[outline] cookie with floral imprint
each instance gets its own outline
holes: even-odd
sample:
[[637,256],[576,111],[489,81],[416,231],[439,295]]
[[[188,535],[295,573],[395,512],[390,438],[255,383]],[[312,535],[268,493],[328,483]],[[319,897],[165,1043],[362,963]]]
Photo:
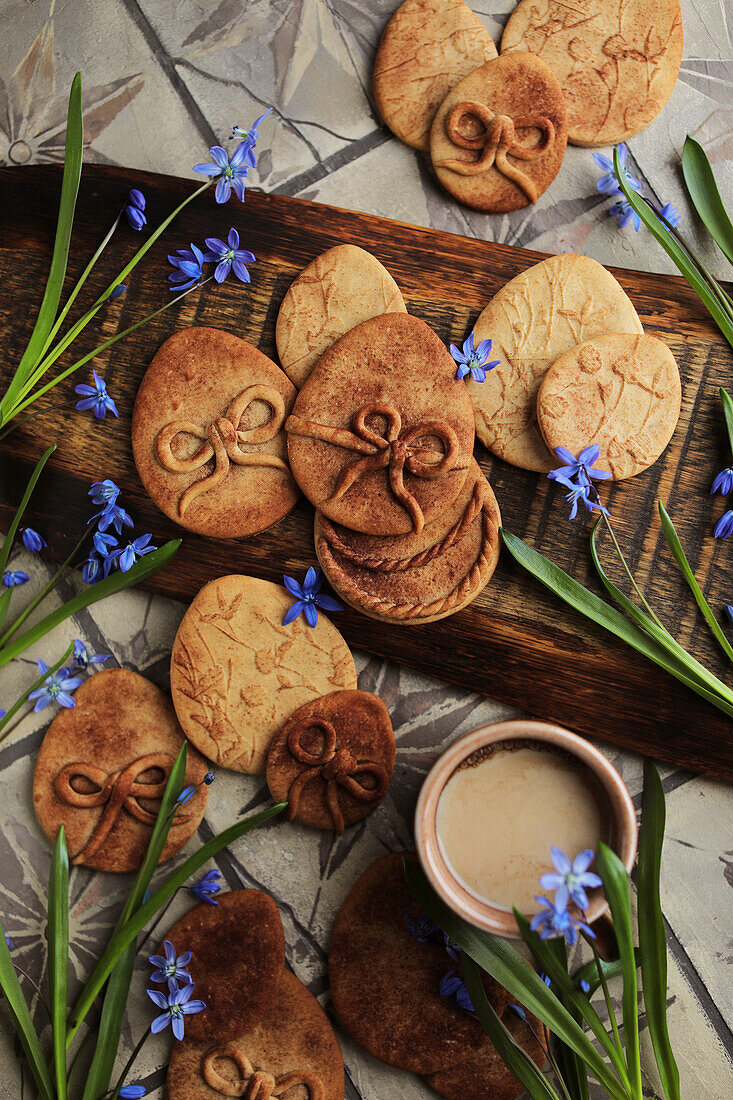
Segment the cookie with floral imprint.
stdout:
[[600,449],[596,463],[616,480],[632,477],[651,466],[661,455],[670,441],[678,421],[681,405],[681,382],[676,361],[666,344],[651,335],[606,334],[581,344],[560,356],[546,372],[538,393],[537,404],[538,423],[547,446],[554,451],[562,447],[576,454],[591,441]]
[[346,332],[367,319],[384,314],[406,312],[405,304],[398,286],[386,268],[370,252],[351,244],[343,244],[330,249],[316,257],[294,280],[281,302],[276,325],[276,341],[279,359],[284,370],[294,384],[301,387],[324,351]]
[[425,322],[409,315],[390,314],[368,320],[347,332],[324,353],[298,395],[287,425],[289,462],[301,488],[318,510],[335,522],[368,535],[395,535],[417,532],[448,508],[464,486],[472,457],[474,430],[470,399],[462,382],[455,377],[455,364],[440,339]]
[[683,34],[680,0],[583,0],[575,7],[562,7],[553,0],[521,0],[507,21],[501,43],[502,56],[518,51],[533,51],[551,67],[559,82],[568,108],[568,140],[575,145],[594,146],[617,144],[645,128],[662,110],[674,87],[682,60]]
[[491,213],[504,213],[534,204],[555,178],[561,166],[567,142],[567,110],[559,83],[547,64],[530,52],[498,56],[464,78],[451,89],[438,109],[430,132],[430,155],[439,183],[460,202],[474,209]]
[[313,570],[302,583],[287,577],[288,588],[252,577],[234,574],[213,580],[197,594],[183,618],[173,644],[171,659],[171,690],[176,713],[188,738],[206,757],[231,770],[252,773],[264,773],[270,743],[289,717],[302,705],[331,691],[357,688],[354,660],[340,633],[325,616],[322,609],[333,610],[342,606],[320,590],[322,578]]
[[332,522],[318,512],[315,517],[314,534],[317,557],[334,591],[355,609],[372,618],[401,625],[419,625],[455,614],[473,601],[491,580],[499,558],[501,517],[493,490],[477,463],[472,459],[468,477],[459,495],[442,515],[424,527],[419,534],[382,538],[360,534]]
[[295,388],[280,368],[250,344],[226,332],[208,327],[192,327],[175,333],[159,349],[146,372],[136,398],[132,421],[133,454],[142,484],[157,506],[168,516],[188,530],[220,539],[256,534],[279,522],[296,504],[299,494],[287,461],[286,439],[283,427],[295,399]]
[[[131,670],[117,669],[97,672],[76,689],[74,707],[62,710],[48,728],[36,762],[33,783],[33,804],[41,828],[52,841],[63,824],[71,863],[104,871],[129,872],[137,870],[146,852],[170,771],[185,740],[170,699],[155,685]],[[169,860],[183,848],[194,835],[204,815],[208,792],[206,763],[194,747],[188,746],[185,786],[194,788],[192,795],[177,810],[160,861]]]
[[358,689],[331,693],[306,704],[293,714],[273,740],[268,755],[266,774],[268,786],[275,801],[288,801],[287,818],[312,827],[343,833],[345,827],[362,820],[377,808],[387,792],[395,762],[395,740],[388,711],[379,696]]
[[378,110],[385,123],[400,140],[417,149],[426,151],[429,147],[430,127],[436,111],[452,86],[485,62],[497,56],[496,46],[479,18],[463,0],[405,0],[390,19],[380,41],[373,68],[373,90]]
[[539,472],[548,472],[555,462],[537,425],[537,393],[546,371],[559,356],[579,344],[607,332],[641,334],[644,330],[632,303],[616,279],[598,261],[575,254],[561,254],[535,264],[505,284],[482,311],[473,329],[476,343],[489,338],[493,340],[492,355],[499,362],[480,383],[469,377],[465,383],[473,404],[478,438],[491,452],[513,465]]
[[150,960],[153,970],[151,980],[163,984],[170,980],[194,984],[196,998],[204,1002],[206,1009],[186,1021],[186,1036],[192,1040],[228,1042],[246,1033],[273,1007],[283,972],[285,956],[284,933],[277,906],[269,895],[255,889],[243,889],[220,894],[216,907],[202,902],[191,909],[169,929],[159,950]]
[[166,1079],[166,1092],[169,1100],[218,1100],[221,1096],[280,1097],[292,1096],[293,1100],[344,1100],[344,1071],[343,1060],[337,1039],[326,1015],[313,995],[291,971],[284,970],[274,997],[257,1023],[246,1032],[227,1042],[202,1042],[188,1037],[174,1045]]
[[[398,1068],[424,1074],[447,1070],[491,1045],[478,1020],[459,1006],[451,978],[460,968],[459,950],[422,914],[407,885],[403,860],[415,857],[396,852],[380,857],[365,870],[345,899],[336,917],[329,950],[329,978],[332,1000],[340,1023],[358,1044],[381,1061]],[[500,1016],[504,1014],[509,994],[489,977],[484,985],[491,1004]]]

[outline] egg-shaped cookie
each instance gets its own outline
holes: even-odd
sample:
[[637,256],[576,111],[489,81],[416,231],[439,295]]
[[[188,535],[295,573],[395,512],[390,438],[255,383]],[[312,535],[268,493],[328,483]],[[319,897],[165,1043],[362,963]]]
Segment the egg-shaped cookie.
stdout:
[[533,51],[549,65],[560,83],[568,108],[568,141],[581,146],[615,145],[640,131],[656,117],[669,98],[677,78],[682,57],[683,33],[679,0],[585,0],[576,7],[559,7],[554,0],[521,0],[507,21],[501,43],[502,56],[517,51]]
[[400,140],[420,150],[428,150],[430,128],[436,110],[452,86],[469,73],[498,54],[493,41],[479,18],[463,0],[405,0],[387,24],[376,55],[373,72],[373,90],[378,109],[385,123]]
[[[41,827],[52,841],[63,824],[71,863],[103,871],[128,872],[137,870],[146,853],[170,771],[185,740],[169,698],[154,684],[129,669],[101,670],[86,680],[75,693],[75,707],[61,710],[49,726],[38,755],[33,780],[33,805]],[[199,785],[191,798],[176,812],[160,860],[171,859],[195,834],[205,810],[209,786],[202,784],[207,768],[200,754],[189,744],[184,785]]]
[[334,247],[316,257],[292,283],[281,303],[276,325],[276,343],[282,368],[297,387],[301,387],[324,351],[347,331],[369,318],[388,313],[406,313],[406,307],[399,288],[386,268],[369,252],[350,243]]
[[255,1026],[228,1042],[202,1042],[187,1038],[173,1046],[166,1082],[167,1100],[219,1100],[222,1095],[266,1099],[292,1096],[293,1100],[344,1100],[344,1066],[338,1042],[326,1015],[313,994],[287,969],[282,974],[275,996]]
[[386,794],[394,767],[395,743],[391,722],[385,705],[378,696],[358,689],[330,693],[299,708],[276,735],[269,749],[266,773],[267,783],[274,800],[288,802],[287,818],[315,828],[332,830],[341,835],[345,827],[362,820],[375,810]]
[[216,906],[202,902],[191,909],[168,930],[163,940],[172,944],[177,956],[191,951],[191,958],[186,968],[195,986],[195,997],[204,1001],[206,1010],[186,1017],[186,1035],[193,1040],[225,1042],[236,1039],[258,1023],[265,1013],[272,1010],[283,973],[285,954],[284,933],[277,906],[270,896],[253,888],[219,893]]
[[567,142],[567,110],[560,86],[550,67],[532,53],[523,52],[496,57],[468,75],[451,89],[437,111],[430,133],[430,154],[438,180],[460,203],[481,211],[503,213],[534,203],[553,181],[561,166]]
[[490,451],[515,466],[546,473],[557,463],[548,449],[537,426],[536,396],[544,374],[557,357],[578,344],[606,332],[642,334],[643,330],[636,310],[616,279],[597,261],[580,255],[562,254],[537,263],[504,285],[480,314],[474,329],[476,343],[485,338],[493,339],[493,354],[500,364],[488,373],[485,383],[465,382],[475,410],[477,436]]
[[287,423],[289,460],[298,484],[314,505],[333,521],[368,534],[394,535],[418,532],[451,504],[463,486],[472,457],[474,430],[471,402],[463,383],[455,377],[455,364],[442,342],[424,321],[408,315],[390,314],[368,320],[345,334],[323,354],[298,396]]
[[401,625],[419,625],[455,614],[473,601],[487,585],[495,570],[499,554],[501,520],[496,499],[488,482],[476,462],[472,461],[468,476],[460,494],[443,514],[417,534],[388,538],[366,536],[336,525],[317,513],[314,534],[318,558],[331,585],[346,602],[369,617]]
[[151,362],[138,391],[132,418],[133,454],[141,481],[154,502],[166,515],[190,531],[221,538],[238,537],[259,533],[282,519],[294,506],[299,495],[288,465],[284,424],[297,392],[284,373],[252,345],[224,331],[207,327],[194,327],[178,331],[163,344]]
[[581,344],[558,357],[544,376],[537,398],[537,418],[545,441],[551,450],[563,445],[575,455],[591,443],[600,447],[600,453],[594,465],[611,473],[613,479],[621,480],[642,472],[657,460],[671,439],[679,417],[681,402],[681,387],[679,371],[671,350],[661,341],[651,335],[614,334],[600,336]]
[[189,739],[204,755],[228,769],[249,773],[263,773],[270,743],[285,721],[303,704],[330,691],[356,688],[356,673],[353,658],[342,637],[321,611],[315,627],[309,627],[302,616],[286,626],[282,621],[294,601],[285,588],[264,580],[236,574],[214,579],[197,594],[183,618],[173,644],[171,659],[171,691],[178,718]]
[[[487,1044],[478,1052],[448,1069],[424,1076],[430,1087],[448,1100],[508,1100],[514,1100],[524,1093],[524,1087],[510,1071],[492,1044]],[[546,1060],[547,1034],[540,1020],[528,1013],[524,1020],[510,1010],[505,1012],[502,1021],[514,1040],[529,1056],[540,1069]]]

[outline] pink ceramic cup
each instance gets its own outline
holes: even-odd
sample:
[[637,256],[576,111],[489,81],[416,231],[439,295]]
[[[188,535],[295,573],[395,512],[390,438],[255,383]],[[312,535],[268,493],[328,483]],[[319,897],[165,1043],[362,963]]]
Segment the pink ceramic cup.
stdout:
[[[611,817],[611,845],[630,873],[637,849],[637,826],[635,810],[628,791],[619,774],[602,753],[580,737],[556,725],[535,720],[511,720],[482,727],[458,739],[439,757],[424,781],[417,803],[415,818],[415,842],[420,863],[434,890],[450,908],[470,923],[486,931],[508,938],[519,938],[519,930],[512,913],[476,896],[458,880],[443,856],[438,840],[436,824],[439,798],[447,782],[461,764],[472,754],[486,746],[503,741],[538,742],[555,746],[574,756],[592,772],[606,796]],[[589,891],[588,919],[592,922],[606,911],[607,905],[601,889]]]

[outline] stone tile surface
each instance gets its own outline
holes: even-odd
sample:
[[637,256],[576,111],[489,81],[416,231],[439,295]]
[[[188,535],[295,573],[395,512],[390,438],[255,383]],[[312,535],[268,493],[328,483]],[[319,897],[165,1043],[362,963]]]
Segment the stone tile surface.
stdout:
[[[61,158],[66,88],[75,69],[84,70],[87,158],[184,175],[212,144],[269,107],[254,185],[476,237],[558,252],[580,250],[608,264],[652,270],[673,270],[650,237],[616,229],[595,186],[597,172],[589,151],[569,148],[560,177],[535,209],[493,219],[461,208],[437,189],[425,160],[390,137],[374,114],[369,71],[382,28],[396,6],[395,0],[213,0],[205,4],[189,0],[4,0],[0,44],[0,163],[31,163]],[[291,966],[328,1008],[326,955],[333,916],[357,874],[378,854],[410,845],[413,804],[423,776],[442,748],[462,732],[514,713],[509,708],[357,653],[360,685],[381,695],[392,713],[398,742],[397,768],[388,797],[376,813],[341,839],[282,824],[248,835],[217,860],[228,886],[257,885],[271,891],[281,907]],[[680,1065],[683,1097],[724,1100],[732,1094],[733,806],[729,787],[663,768],[668,797],[668,827],[663,868],[663,902],[670,944],[670,1029]],[[686,55],[673,97],[657,120],[629,143],[633,162],[652,195],[680,206],[690,237],[701,240],[684,199],[677,158],[688,130],[706,145],[725,196],[733,195],[732,53],[726,5],[715,0],[682,0]],[[15,944],[15,959],[40,983],[46,971],[45,902],[50,851],[31,810],[30,793],[35,756],[53,711],[27,715],[0,745],[0,917]],[[110,664],[135,668],[165,687],[170,647],[184,607],[174,602],[131,591],[109,599],[61,626],[0,673],[0,702],[6,705],[33,681],[37,657],[54,660],[76,636],[110,657]],[[97,957],[130,885],[129,876],[103,876],[76,867],[71,876],[72,985],[75,993]],[[414,1100],[434,1095],[420,1079],[381,1066],[340,1033],[347,1069],[347,1097],[369,1100],[398,1095]],[[261,780],[219,771],[200,832],[202,841],[264,801]],[[120,1055],[121,1064],[150,1018],[145,960],[137,962]],[[0,1006],[0,1100],[18,1100],[28,1089]],[[170,1041],[160,1036],[145,1046],[136,1077],[160,1098]],[[639,805],[642,758],[605,748]],[[41,561],[24,552],[12,564],[29,572],[32,580],[15,598],[21,607],[50,575]],[[474,6],[497,42],[513,2],[476,2]],[[704,253],[717,273],[726,274],[725,260],[708,245]],[[170,909],[170,923],[191,904],[184,890]],[[76,577],[61,586],[64,599],[82,584]],[[32,1008],[39,1028],[45,1027],[42,1007],[33,999]],[[645,1096],[659,1096],[658,1082],[645,1080]]]

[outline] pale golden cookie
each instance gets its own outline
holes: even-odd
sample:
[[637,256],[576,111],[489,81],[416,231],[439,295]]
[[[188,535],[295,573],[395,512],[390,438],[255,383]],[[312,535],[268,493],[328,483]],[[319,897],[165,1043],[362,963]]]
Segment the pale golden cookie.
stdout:
[[535,55],[524,52],[494,58],[465,77],[450,91],[436,113],[430,136],[430,154],[439,181],[460,203],[481,211],[501,213],[518,209],[535,202],[551,183],[560,169],[567,141],[567,113],[562,91],[551,69]]
[[676,81],[682,56],[683,34],[679,0],[581,0],[575,5],[564,6],[554,0],[521,0],[506,24],[501,44],[501,54],[517,50],[530,50],[547,62],[559,80],[568,108],[568,141],[581,146],[613,145],[623,141],[646,127],[666,104]]
[[227,1043],[200,1042],[187,1037],[173,1047],[166,1083],[167,1100],[220,1100],[221,1096],[242,1096],[260,1100],[283,1097],[287,1100],[344,1100],[344,1067],[339,1045],[328,1019],[313,994],[289,971],[283,971],[274,999],[257,1024],[248,1031]]
[[474,430],[471,402],[463,383],[456,378],[456,366],[441,340],[424,321],[408,315],[390,314],[368,320],[345,334],[325,352],[300,392],[286,424],[289,457],[295,477],[304,493],[319,510],[336,522],[368,534],[395,535],[417,531],[443,513],[462,489],[472,457]]
[[606,334],[584,343],[561,355],[548,370],[540,387],[537,400],[538,423],[548,447],[564,446],[576,455],[590,443],[600,446],[600,454],[594,465],[611,472],[614,479],[619,480],[634,476],[655,462],[670,441],[679,417],[681,398],[679,370],[671,352],[663,342],[650,335]]
[[406,0],[396,11],[384,31],[375,60],[373,74],[373,89],[378,109],[386,124],[400,140],[418,149],[428,150],[431,123],[438,107],[452,86],[469,73],[498,54],[488,32],[479,19],[462,0]]
[[249,576],[230,575],[212,581],[196,595],[183,619],[174,641],[171,660],[171,689],[176,712],[187,736],[207,757],[232,770],[250,773],[264,772],[270,742],[291,714],[306,702],[334,690],[356,688],[356,675],[353,658],[342,637],[321,611],[315,629],[306,625],[303,616],[285,627],[281,622],[294,600],[284,587]]
[[346,602],[369,617],[402,625],[418,625],[454,614],[472,602],[489,582],[498,561],[500,514],[493,491],[476,462],[472,461],[466,482],[460,494],[444,514],[417,534],[388,538],[366,536],[336,525],[317,512],[314,531],[317,555],[330,584]]
[[283,368],[296,387],[302,386],[316,363],[325,350],[347,331],[369,318],[387,313],[406,313],[406,308],[400,290],[391,275],[372,254],[354,245],[345,244],[336,246],[316,257],[292,283],[281,304],[276,325],[276,339],[278,354]]
[[[185,739],[169,699],[156,685],[129,669],[98,671],[77,689],[74,708],[62,709],[49,726],[37,758],[33,783],[33,802],[40,826],[53,841],[63,824],[71,863],[105,871],[130,872],[138,869],[147,849],[168,777]],[[209,786],[202,785],[176,814],[160,859],[172,858],[195,834],[205,810]],[[193,746],[188,747],[185,785],[201,784],[206,773],[205,762]]]
[[288,467],[284,423],[297,393],[286,375],[256,348],[237,337],[212,327],[192,327],[176,333],[161,346],[146,372],[136,398],[132,422],[133,455],[143,485],[158,507],[181,526],[201,534],[223,538],[245,536],[260,532],[282,519],[296,504],[299,494]]
[[580,255],[564,254],[547,259],[516,276],[498,292],[479,316],[474,331],[476,344],[487,337],[493,340],[492,356],[499,360],[499,365],[487,374],[486,382],[479,384],[468,378],[465,382],[474,406],[477,436],[490,451],[516,466],[547,473],[555,463],[540,434],[536,418],[536,395],[544,374],[557,357],[574,346],[606,332],[642,333],[643,329],[632,303],[614,277],[596,261]]

